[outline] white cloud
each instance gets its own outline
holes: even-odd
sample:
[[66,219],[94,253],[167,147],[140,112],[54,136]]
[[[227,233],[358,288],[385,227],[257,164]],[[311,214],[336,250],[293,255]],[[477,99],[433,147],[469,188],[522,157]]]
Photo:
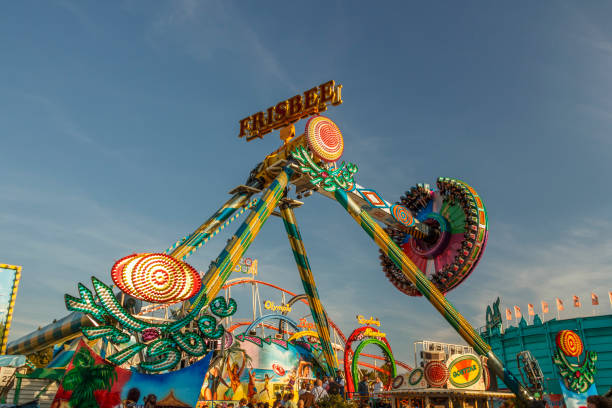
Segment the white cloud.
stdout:
[[109,148],[98,142],[92,132],[83,129],[60,102],[39,94],[23,93],[21,97],[40,106],[46,114],[52,125],[62,134],[69,137],[73,141],[88,146],[92,151],[103,154],[111,158],[125,161],[119,151]]
[[[162,6],[157,9],[152,21],[150,31],[146,34],[152,47],[158,50],[168,47],[173,47],[182,50],[196,59],[210,62],[214,57],[216,52],[222,50],[246,57],[252,65],[251,69],[257,67],[280,82],[284,86],[295,92],[299,91],[295,83],[274,52],[262,41],[258,32],[247,18],[242,16],[239,8],[233,6],[232,2],[211,0],[203,2],[191,0],[183,0],[174,2],[170,2],[168,7]],[[146,7],[150,8],[151,4],[146,2]]]

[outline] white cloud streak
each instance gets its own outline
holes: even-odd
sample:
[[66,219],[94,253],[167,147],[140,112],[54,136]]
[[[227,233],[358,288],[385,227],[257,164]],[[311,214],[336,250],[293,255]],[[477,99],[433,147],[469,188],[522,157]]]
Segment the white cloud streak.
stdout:
[[[283,67],[279,59],[264,43],[252,25],[231,2],[213,0],[202,2],[191,0],[182,0],[169,3],[169,7],[160,7],[151,24],[151,29],[147,34],[151,46],[158,50],[169,46],[181,49],[193,57],[199,60],[210,62],[217,51],[221,50],[246,56],[252,63],[254,67],[258,67],[277,80],[284,86],[297,93],[298,88],[289,74]],[[150,8],[150,3],[145,4]]]

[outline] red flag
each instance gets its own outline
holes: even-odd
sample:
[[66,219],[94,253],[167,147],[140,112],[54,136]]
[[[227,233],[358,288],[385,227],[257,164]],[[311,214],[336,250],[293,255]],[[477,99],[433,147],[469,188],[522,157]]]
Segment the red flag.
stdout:
[[573,299],[574,307],[581,307],[580,298],[578,296],[574,295],[573,294]]
[[556,299],[556,306],[558,311],[563,311],[564,309],[563,301],[561,299],[557,298]]
[[547,302],[543,301],[541,302],[542,312],[544,314],[549,313],[549,306]]
[[593,292],[592,291],[591,296],[592,305],[599,305],[599,303],[598,296]]
[[534,308],[533,304],[528,304],[528,315],[530,316],[534,316],[535,314]]
[[611,306],[612,304],[612,291],[609,292],[609,298]]
[[[510,309],[508,308],[506,308],[506,319],[509,321],[513,320],[512,319],[512,314]],[[612,297],[611,298],[612,300]]]
[[514,312],[517,320],[522,318],[522,315],[520,307],[516,306],[514,306]]

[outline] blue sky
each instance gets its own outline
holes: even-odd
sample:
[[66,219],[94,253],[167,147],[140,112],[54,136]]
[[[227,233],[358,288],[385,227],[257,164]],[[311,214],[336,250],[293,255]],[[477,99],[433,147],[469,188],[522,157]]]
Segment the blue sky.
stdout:
[[[373,2],[235,2],[161,1],[89,2],[6,2],[0,15],[0,138],[2,145],[0,212],[0,262],[24,266],[10,339],[14,339],[65,314],[63,293],[76,293],[76,283],[95,275],[110,282],[109,270],[115,260],[136,251],[162,251],[195,228],[226,200],[228,191],[245,180],[251,168],[280,144],[276,132],[249,143],[237,138],[238,120],[332,78],[343,85],[344,104],[327,112],[345,134],[345,159],[358,164],[357,181],[393,201],[415,183],[434,183],[438,176],[458,177],[472,185],[484,199],[490,222],[489,244],[477,271],[448,297],[476,328],[484,324],[485,305],[501,295],[503,306],[521,305],[562,297],[568,303],[573,293],[586,298],[594,288],[600,297],[599,313],[610,313],[607,297],[612,269],[612,198],[609,179],[612,168],[612,28],[610,21],[612,5],[602,2],[453,3]],[[336,203],[315,194],[296,212],[321,296],[330,315],[347,334],[356,326],[355,314],[379,316],[397,356],[412,362],[412,342],[425,337],[456,342],[459,338],[424,299],[406,297],[388,283],[378,264],[378,249]],[[262,278],[300,293],[300,282],[280,219],[272,218],[247,254],[259,259]],[[197,268],[205,271],[230,235],[232,228],[188,260]],[[247,314],[250,303],[245,289],[242,299]],[[590,304],[578,313],[591,314]]]

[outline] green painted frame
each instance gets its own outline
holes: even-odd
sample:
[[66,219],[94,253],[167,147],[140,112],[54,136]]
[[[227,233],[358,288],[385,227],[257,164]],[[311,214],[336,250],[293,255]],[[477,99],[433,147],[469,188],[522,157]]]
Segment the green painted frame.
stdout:
[[390,378],[395,378],[397,375],[397,369],[396,364],[391,351],[389,349],[385,344],[385,343],[377,339],[366,339],[361,342],[354,352],[354,356],[351,365],[351,371],[353,376],[354,388],[356,391],[358,388],[358,362],[360,353],[363,348],[367,345],[371,344],[375,344],[380,347],[390,360],[392,368],[392,377]]

